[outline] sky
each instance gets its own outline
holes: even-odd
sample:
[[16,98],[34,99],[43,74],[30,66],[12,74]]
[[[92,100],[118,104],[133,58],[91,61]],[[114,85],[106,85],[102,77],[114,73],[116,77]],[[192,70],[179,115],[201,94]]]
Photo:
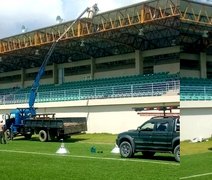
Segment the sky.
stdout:
[[76,19],[87,7],[90,7],[97,3],[100,10],[99,12],[102,12],[118,8],[140,2],[144,1],[146,0],[0,0],[0,39],[22,33],[21,29],[23,25],[27,28],[27,31],[30,31],[41,28],[56,24],[56,17],[59,15],[64,21],[68,21]]
[[[76,19],[87,7],[90,7],[96,3],[97,3],[101,13],[102,12],[122,7],[141,2],[147,0],[0,0],[0,39],[22,33],[21,29],[23,25],[27,28],[27,31],[31,31],[37,29],[47,27],[56,24],[56,18],[59,14],[64,21],[68,21]],[[212,0],[192,0],[196,1],[212,4]]]

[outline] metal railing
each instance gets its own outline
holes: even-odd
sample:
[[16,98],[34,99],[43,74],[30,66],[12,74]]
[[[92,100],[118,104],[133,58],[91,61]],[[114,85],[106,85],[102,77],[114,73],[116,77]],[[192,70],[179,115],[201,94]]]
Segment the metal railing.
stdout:
[[182,101],[191,100],[212,100],[212,85],[195,86],[191,86],[191,85],[189,86],[181,85],[180,89],[180,93],[181,97],[180,95]]
[[[98,87],[88,88],[72,89],[58,90],[54,91],[38,92],[36,101],[37,103],[44,102],[48,102],[69,101],[79,100],[92,99],[99,99],[112,98],[135,97],[156,96],[160,96],[165,94],[170,91],[176,92],[176,94],[179,93],[180,87],[180,81],[169,81],[167,82],[144,83],[126,85],[122,85]],[[0,96],[0,105],[11,104],[28,103],[29,99],[29,93],[19,93],[15,94],[5,95]]]

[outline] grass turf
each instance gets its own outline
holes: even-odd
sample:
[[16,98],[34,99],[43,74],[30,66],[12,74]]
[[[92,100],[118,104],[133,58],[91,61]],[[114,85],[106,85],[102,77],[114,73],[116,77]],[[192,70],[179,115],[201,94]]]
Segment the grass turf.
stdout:
[[[173,156],[168,154],[160,154],[155,156],[154,159],[144,159],[141,154],[136,155],[134,159],[123,159],[117,154],[111,154],[111,151],[114,146],[116,136],[108,134],[85,134],[74,136],[65,143],[65,147],[70,151],[70,155],[64,156],[58,155],[54,152],[60,147],[60,142],[49,142],[43,143],[38,141],[37,137],[35,137],[30,141],[19,139],[12,141],[5,145],[0,145],[0,160],[1,164],[0,169],[0,180],[9,179],[23,180],[28,179],[70,179],[74,180],[91,179],[109,180],[118,179],[122,180],[131,179],[135,180],[138,179],[174,180],[179,178],[179,164],[175,162]],[[90,147],[95,146],[97,151],[103,151],[103,153],[90,153]]]
[[[198,143],[181,142],[181,155],[180,176],[183,177],[188,177],[194,175],[200,175],[202,176],[188,178],[190,179],[207,180],[212,179],[212,174],[210,174],[207,173],[212,173],[212,140],[209,140],[211,141]],[[203,175],[206,174],[207,174],[209,175]]]

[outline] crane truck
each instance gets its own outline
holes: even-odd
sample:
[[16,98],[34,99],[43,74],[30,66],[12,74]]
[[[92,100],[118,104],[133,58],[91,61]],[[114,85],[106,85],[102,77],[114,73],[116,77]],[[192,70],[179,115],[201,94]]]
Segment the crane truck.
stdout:
[[9,115],[5,115],[5,123],[6,129],[11,138],[17,135],[25,136],[26,139],[31,139],[32,134],[38,134],[40,141],[45,141],[52,140],[56,138],[60,139],[63,138],[70,137],[71,134],[79,133],[87,130],[87,121],[86,117],[82,117],[60,118],[61,119],[55,118],[55,114],[37,114],[34,105],[41,78],[44,75],[47,64],[57,44],[66,34],[81,17],[87,12],[91,19],[99,10],[96,3],[91,8],[87,7],[79,16],[76,20],[75,19],[72,23],[58,39],[53,42],[49,50],[46,55],[42,64],[32,85],[30,92],[29,99],[29,108],[18,108],[11,111]]

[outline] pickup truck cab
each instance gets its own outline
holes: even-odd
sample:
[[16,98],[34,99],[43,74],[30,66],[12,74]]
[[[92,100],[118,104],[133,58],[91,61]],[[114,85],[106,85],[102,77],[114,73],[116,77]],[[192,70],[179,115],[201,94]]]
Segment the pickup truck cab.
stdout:
[[142,152],[143,156],[150,157],[154,156],[154,154],[158,152],[163,153],[170,153],[174,154],[175,160],[179,162],[180,160],[180,122],[179,117],[154,117],[149,120],[140,126],[135,130],[131,130],[118,134],[116,141],[117,144],[120,149],[120,153],[121,157],[126,157],[124,158],[132,157],[135,153],[140,152]]

